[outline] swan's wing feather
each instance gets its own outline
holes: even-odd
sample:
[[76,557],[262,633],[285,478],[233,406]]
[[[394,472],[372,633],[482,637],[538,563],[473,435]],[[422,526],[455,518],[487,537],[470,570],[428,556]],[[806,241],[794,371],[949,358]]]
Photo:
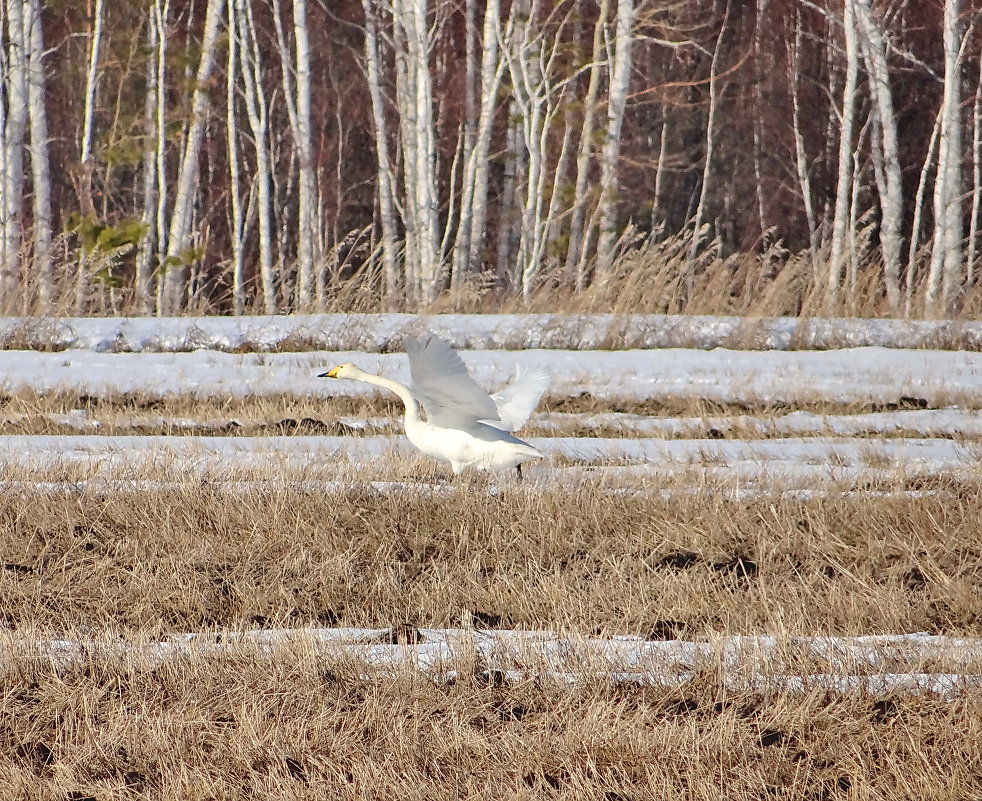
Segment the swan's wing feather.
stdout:
[[541,370],[523,370],[520,366],[517,371],[515,380],[491,397],[497,407],[499,422],[487,421],[491,425],[506,431],[516,431],[525,425],[542,396],[548,388],[551,380],[549,374]]
[[498,420],[498,410],[490,396],[472,379],[459,355],[447,344],[435,336],[430,335],[417,339],[409,339],[406,344],[413,384],[412,390],[426,410],[428,420],[436,426],[458,428],[465,422],[485,419]]

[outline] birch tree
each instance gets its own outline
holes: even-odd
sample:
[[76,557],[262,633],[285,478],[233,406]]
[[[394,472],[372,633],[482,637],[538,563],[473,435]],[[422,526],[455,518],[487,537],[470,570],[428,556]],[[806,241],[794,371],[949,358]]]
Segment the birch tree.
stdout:
[[798,86],[800,73],[800,55],[802,39],[802,29],[800,15],[796,12],[794,37],[789,56],[789,79],[792,109],[792,131],[795,149],[795,165],[808,231],[809,249],[813,274],[817,279],[818,275],[818,233],[812,199],[812,190],[808,162],[802,130],[799,94]]
[[2,199],[0,210],[2,229],[0,247],[0,307],[10,308],[15,300],[20,274],[20,258],[23,217],[23,170],[24,142],[27,123],[28,93],[28,65],[26,57],[24,6],[19,0],[6,3],[6,28],[7,44],[3,66],[4,102],[0,106],[2,129],[2,174],[0,180]]
[[158,129],[159,119],[163,114],[163,100],[160,89],[162,67],[160,53],[164,38],[161,28],[165,13],[159,0],[153,0],[147,24],[148,58],[146,68],[146,88],[144,102],[143,183],[142,220],[144,233],[137,250],[134,284],[134,297],[138,313],[147,314],[150,310],[151,286],[151,272],[161,234],[159,230],[158,213],[158,194],[160,178],[158,174],[158,149],[163,150],[163,133]]
[[381,232],[381,255],[383,266],[386,299],[389,304],[394,303],[399,287],[399,274],[397,262],[397,214],[395,202],[395,192],[396,180],[389,152],[389,137],[382,88],[379,49],[377,8],[375,0],[361,0],[365,17],[365,53],[368,87],[372,108],[377,174],[377,194]]
[[310,48],[307,27],[306,0],[292,0],[294,58],[290,58],[290,50],[280,15],[278,2],[274,0],[272,6],[282,67],[283,85],[296,155],[298,162],[298,206],[296,268],[297,274],[295,303],[299,310],[311,310],[315,294],[315,260],[319,260],[316,247],[317,233],[317,183],[313,153],[311,119]]
[[238,77],[238,43],[239,39],[237,13],[234,6],[229,7],[229,26],[226,73],[226,131],[228,146],[228,161],[230,185],[229,197],[231,217],[230,233],[232,252],[232,290],[233,314],[237,316],[244,312],[244,218],[242,206],[236,102],[236,85]]
[[566,264],[567,272],[575,270],[577,291],[583,291],[586,283],[586,263],[582,255],[582,245],[587,207],[590,158],[592,152],[597,110],[597,98],[601,82],[604,63],[603,56],[603,31],[609,15],[609,0],[600,0],[597,20],[593,32],[592,51],[587,89],[583,102],[583,119],[576,159],[576,177],[570,222],[569,241]]
[[239,46],[239,73],[255,156],[255,168],[253,177],[256,189],[256,212],[258,235],[258,269],[265,314],[277,313],[277,305],[273,256],[273,217],[270,146],[268,124],[268,104],[263,85],[262,58],[259,48],[252,11],[252,4],[246,0],[235,0],[235,32]]
[[943,21],[944,81],[937,171],[934,192],[934,238],[926,297],[927,308],[935,313],[950,314],[954,309],[961,265],[962,215],[961,186],[961,142],[959,49],[962,25],[960,18],[961,0],[945,0]]
[[897,313],[900,307],[900,269],[902,236],[901,229],[903,214],[902,181],[897,132],[897,123],[893,105],[884,35],[870,8],[870,0],[855,0],[856,19],[862,32],[861,45],[879,120],[879,141],[873,143],[874,153],[882,152],[883,180],[877,184],[881,187],[880,196],[881,226],[880,235],[887,300],[891,311]]
[[479,266],[485,234],[486,206],[488,190],[489,154],[494,114],[505,62],[498,59],[498,32],[500,9],[498,0],[487,0],[485,10],[481,40],[482,47],[480,71],[481,76],[479,113],[472,146],[468,152],[462,181],[460,227],[455,241],[453,269],[455,276],[461,276]]
[[52,270],[50,253],[52,232],[50,171],[48,151],[48,132],[45,91],[44,45],[41,18],[41,10],[38,0],[25,0],[25,40],[27,51],[28,91],[28,109],[33,200],[33,270],[38,289],[38,298],[41,313],[47,312],[50,308],[52,297]]
[[699,197],[692,225],[692,238],[689,249],[686,277],[686,297],[691,299],[695,274],[695,259],[701,239],[701,231],[710,180],[715,148],[715,122],[719,93],[718,82],[720,54],[729,19],[729,3],[727,3],[723,19],[714,49],[709,78],[709,101],[707,113],[704,163]]
[[600,221],[600,231],[597,248],[599,268],[605,271],[611,264],[616,236],[616,192],[617,166],[620,154],[621,132],[630,80],[634,17],[635,11],[633,0],[618,0],[607,113],[607,127],[602,154],[599,209]]
[[842,269],[850,216],[853,152],[853,137],[858,75],[858,45],[855,16],[855,0],[844,0],[843,21],[846,55],[846,74],[842,94],[835,202],[830,253],[826,281],[826,308],[831,314],[838,303]]
[[516,2],[509,17],[508,31],[503,36],[503,50],[511,79],[513,103],[518,113],[528,166],[524,176],[525,191],[520,218],[516,276],[523,295],[527,298],[533,288],[543,256],[547,224],[546,186],[550,171],[550,132],[554,118],[561,109],[566,76],[557,76],[555,64],[568,15],[558,20],[538,19],[539,9],[537,2],[529,5]]
[[166,158],[166,103],[164,89],[167,77],[167,38],[166,33],[169,15],[169,0],[154,0],[152,15],[157,37],[157,47],[155,60],[157,97],[154,128],[155,140],[154,154],[156,181],[156,240],[158,271],[156,286],[156,313],[161,313],[163,301],[163,290],[166,277],[159,269],[163,265],[167,244],[168,180]]
[[982,205],[982,70],[980,70],[973,104],[972,125],[972,199],[969,220],[968,251],[966,257],[966,288],[973,288],[976,279],[975,266],[977,247],[980,205]]
[[441,266],[438,262],[438,234],[435,141],[434,137],[432,85],[429,72],[430,32],[427,22],[427,0],[395,0],[393,10],[397,97],[402,143],[404,185],[406,189],[404,219],[406,235],[406,272],[417,297],[423,305],[431,304],[441,287]]
[[223,14],[225,0],[208,0],[202,41],[191,104],[191,116],[177,179],[168,237],[162,308],[157,311],[163,314],[177,314],[184,306],[182,297],[187,288],[188,264],[190,258],[192,207],[195,202],[198,186],[199,157],[210,104],[209,92],[211,76],[215,60],[220,22]]

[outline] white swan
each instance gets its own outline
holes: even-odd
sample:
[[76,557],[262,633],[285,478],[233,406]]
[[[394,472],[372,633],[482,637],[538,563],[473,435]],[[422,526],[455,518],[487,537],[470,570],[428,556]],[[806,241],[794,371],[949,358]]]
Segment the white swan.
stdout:
[[[520,478],[522,462],[543,457],[540,451],[509,433],[523,426],[549,384],[549,375],[538,371],[516,375],[516,380],[500,392],[491,397],[471,377],[459,355],[446,343],[430,334],[421,339],[409,339],[406,344],[413,384],[411,389],[396,381],[367,373],[351,363],[342,364],[319,376],[350,379],[379,386],[395,393],[405,405],[404,425],[406,436],[415,447],[429,455],[449,462],[455,475],[470,467],[486,470],[516,469]],[[425,422],[420,415],[421,404],[427,414]]]

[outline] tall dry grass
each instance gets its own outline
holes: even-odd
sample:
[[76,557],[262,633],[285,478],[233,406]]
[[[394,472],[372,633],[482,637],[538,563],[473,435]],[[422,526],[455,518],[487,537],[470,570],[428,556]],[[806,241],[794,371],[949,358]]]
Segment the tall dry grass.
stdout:
[[[825,255],[790,251],[779,242],[767,242],[759,251],[731,252],[718,240],[703,243],[695,260],[690,260],[691,230],[671,236],[641,233],[630,227],[622,236],[609,267],[589,266],[590,280],[584,291],[575,291],[576,280],[556,257],[547,259],[540,266],[537,285],[524,297],[489,271],[462,281],[425,308],[399,297],[384,299],[378,254],[366,245],[352,249],[346,261],[339,260],[340,249],[327,254],[326,285],[319,311],[375,313],[389,311],[430,313],[549,312],[572,313],[605,312],[771,316],[896,317],[886,304],[881,265],[868,231],[859,235],[855,244],[857,267],[844,272],[855,275],[854,285],[844,285],[836,306],[828,307],[821,279],[826,273]],[[78,284],[79,254],[71,236],[56,238],[50,300],[46,306],[41,303],[37,269],[28,250],[23,253],[20,288],[0,309],[4,314],[57,317],[78,315]],[[81,298],[81,314],[95,316],[127,316],[143,314],[128,278],[132,269],[125,263],[133,254],[125,251],[91,255],[85,263],[85,290]],[[230,281],[195,282],[189,294],[186,312],[193,315],[228,314],[231,308]],[[931,317],[924,300],[928,277],[920,262],[904,293],[909,297],[902,312],[916,318]],[[982,317],[982,292],[977,284],[964,288],[955,318],[973,320]],[[247,314],[262,314],[261,299],[253,287],[246,304]],[[350,238],[364,240],[366,231],[355,231]],[[290,303],[283,302],[283,311],[290,311]]]
[[452,799],[844,799],[859,798],[964,799],[982,793],[978,751],[982,713],[977,697],[758,692],[731,689],[710,669],[677,689],[618,686],[597,679],[570,686],[530,678],[506,684],[478,671],[441,685],[414,674],[366,676],[365,667],[297,645],[263,655],[247,650],[153,662],[106,649],[63,663],[37,653],[35,642],[56,637],[122,643],[185,631],[307,625],[540,627],[579,632],[689,638],[738,633],[874,633],[923,630],[980,637],[982,501],[977,490],[944,499],[824,499],[807,502],[731,503],[705,496],[669,502],[594,492],[527,492],[513,487],[495,497],[463,486],[442,497],[341,490],[317,494],[272,481],[261,491],[237,496],[191,482],[165,492],[59,495],[27,490],[0,498],[0,625],[0,796],[21,799]]
[[977,797],[982,789],[976,744],[982,736],[982,710],[976,697],[949,702],[913,697],[829,697],[820,693],[770,697],[724,690],[709,677],[681,691],[588,685],[561,687],[530,681],[505,687],[466,677],[445,686],[410,677],[365,682],[349,667],[298,654],[273,660],[237,659],[145,666],[101,658],[60,672],[27,654],[8,667],[0,681],[0,793],[16,799],[160,799],[164,801],[263,799],[581,799],[585,801],[808,799],[902,798],[941,801]]
[[435,493],[306,488],[274,477],[238,494],[195,481],[144,492],[85,491],[67,496],[23,489],[0,503],[0,609],[7,626],[55,632],[80,625],[125,632],[168,632],[261,625],[455,626],[474,612],[495,616],[502,626],[561,628],[579,632],[650,634],[667,620],[685,637],[746,633],[853,635],[921,631],[982,636],[977,598],[982,590],[982,502],[971,487],[950,485],[943,496],[914,498],[829,497],[808,501],[735,502],[707,495],[660,497],[614,494],[584,483],[572,494],[564,490],[503,485],[495,495],[465,482]]

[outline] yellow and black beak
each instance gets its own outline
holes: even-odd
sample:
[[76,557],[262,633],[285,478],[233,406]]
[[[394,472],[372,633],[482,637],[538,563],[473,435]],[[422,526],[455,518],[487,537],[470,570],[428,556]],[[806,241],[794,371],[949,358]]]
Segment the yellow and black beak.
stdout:
[[340,369],[340,366],[337,366],[325,373],[320,374],[316,377],[324,377],[337,378],[337,374]]

